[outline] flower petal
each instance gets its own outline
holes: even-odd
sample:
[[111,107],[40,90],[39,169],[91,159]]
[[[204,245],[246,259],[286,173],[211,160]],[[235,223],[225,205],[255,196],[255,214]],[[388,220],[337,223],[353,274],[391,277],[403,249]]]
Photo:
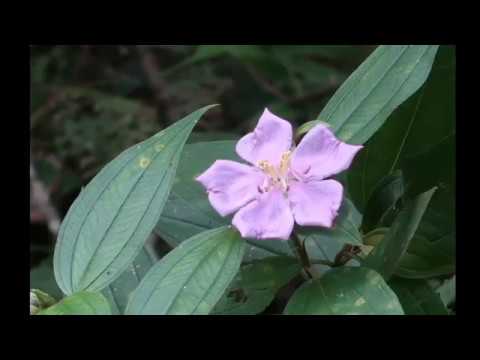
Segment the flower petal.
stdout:
[[258,187],[264,183],[266,177],[259,169],[233,161],[227,160],[217,160],[202,174],[196,178],[207,190],[210,203],[220,215],[225,216],[234,212],[255,198],[259,193]]
[[337,139],[333,133],[324,124],[319,124],[312,129],[308,133],[302,140],[292,155],[291,167],[295,176],[305,179],[313,179],[320,180],[336,174],[349,168],[353,159],[359,150],[364,147],[361,145],[353,145],[347,144]]
[[294,226],[294,219],[287,200],[282,192],[278,190],[272,190],[262,194],[258,198],[239,210],[233,218],[232,224],[237,228],[243,237],[258,239],[281,239],[286,240],[289,238]]
[[272,165],[277,166],[281,159],[282,153],[289,150],[292,144],[292,128],[289,122],[273,114],[266,108],[254,130],[254,131],[246,135],[239,140],[236,146],[236,151],[239,156],[252,164],[257,165],[260,160],[268,160]]
[[336,218],[338,210],[342,202],[343,192],[343,187],[337,180],[324,180],[322,181],[311,181],[307,182],[295,181],[291,182],[288,193],[290,204],[296,223],[303,226],[317,226],[332,227],[334,218]]

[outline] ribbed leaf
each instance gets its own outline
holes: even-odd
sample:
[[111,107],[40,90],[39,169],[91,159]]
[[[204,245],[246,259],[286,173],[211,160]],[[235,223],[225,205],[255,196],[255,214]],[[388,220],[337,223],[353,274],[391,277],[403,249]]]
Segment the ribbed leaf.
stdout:
[[416,231],[424,213],[436,189],[435,188],[417,196],[413,201],[409,201],[399,214],[379,245],[375,247],[364,262],[363,265],[374,269],[382,275],[385,279],[389,279],[399,265],[400,261]]
[[245,244],[239,233],[227,226],[201,233],[182,243],[168,254],[151,269],[131,296],[125,314],[138,314],[142,315],[151,314],[164,315],[169,314],[173,315],[208,314],[219,300],[238,271],[243,255]]
[[431,186],[439,186],[428,207],[417,231],[396,273],[399,276],[411,278],[425,278],[439,275],[452,274],[455,270],[456,215],[455,192],[455,135],[446,139],[439,144],[409,160],[405,168],[405,181],[407,185],[407,193],[415,194]]
[[338,137],[344,141],[355,144],[363,144],[381,127],[393,110],[414,93],[425,81],[430,71],[438,46],[428,45],[385,45],[377,48],[343,84],[329,101],[316,120],[305,124],[296,133],[302,134],[308,131],[320,121],[328,122]]
[[361,267],[350,268],[346,267],[332,269],[321,278],[309,281],[302,285],[294,294],[287,305],[285,311],[285,315],[403,315],[403,311],[397,297],[380,275],[373,270]]
[[[403,169],[406,158],[424,151],[455,133],[455,48],[450,46],[440,46],[430,76],[418,92],[398,107],[379,130],[368,142],[365,148],[360,152],[348,173],[349,190],[356,205],[362,210],[371,196],[374,188],[386,175],[391,174],[397,169]],[[445,164],[439,168],[432,164],[426,167],[415,167],[415,176],[420,171],[428,172],[442,170],[453,170]],[[426,187],[423,191],[433,186]]]
[[241,270],[215,307],[213,311],[214,315],[253,315],[262,312],[273,300],[277,291],[291,280],[296,275],[300,272],[301,268],[297,260],[287,257],[277,256],[254,261],[253,263],[243,266]]
[[123,314],[129,299],[130,294],[137,288],[140,282],[152,267],[158,259],[153,252],[144,246],[133,262],[120,276],[107,287],[101,291],[109,301],[112,309],[112,313],[116,315]]
[[195,124],[211,106],[198,110],[147,140],[126,150],[104,167],[79,195],[71,207],[61,226],[55,251],[54,262],[55,276],[58,284],[66,295],[83,290],[97,291],[104,288],[122,273],[140,251],[145,241],[157,222],[169,194],[182,148]]
[[370,197],[365,210],[362,223],[362,229],[365,233],[373,230],[378,226],[390,226],[392,220],[398,211],[397,210],[397,203],[404,194],[404,184],[401,172],[396,172],[385,177],[376,185]]
[[449,314],[439,295],[429,286],[425,280],[412,280],[408,279],[394,278],[389,283],[390,286],[396,294],[401,303],[406,315],[447,315]]
[[101,293],[84,292],[82,291],[65,298],[58,303],[46,309],[39,312],[38,315],[111,315],[109,304],[105,297]]

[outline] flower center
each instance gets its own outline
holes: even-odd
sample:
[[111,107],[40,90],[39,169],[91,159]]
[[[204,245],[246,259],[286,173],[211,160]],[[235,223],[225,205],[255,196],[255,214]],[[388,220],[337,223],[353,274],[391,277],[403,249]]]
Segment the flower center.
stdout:
[[280,189],[285,193],[288,189],[288,181],[290,164],[291,156],[291,151],[287,151],[282,154],[280,163],[277,167],[273,166],[270,162],[266,160],[262,160],[258,162],[258,166],[268,177],[267,183],[260,188],[261,192],[268,191],[275,187]]

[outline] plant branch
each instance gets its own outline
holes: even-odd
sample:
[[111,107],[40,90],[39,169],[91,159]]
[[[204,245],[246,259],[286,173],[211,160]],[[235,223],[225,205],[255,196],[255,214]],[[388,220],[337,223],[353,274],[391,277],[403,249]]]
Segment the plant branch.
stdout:
[[302,266],[306,274],[311,278],[313,278],[313,277],[310,271],[311,264],[307,253],[304,245],[304,241],[301,240],[295,232],[292,232],[291,239],[293,243],[295,246],[295,250]]

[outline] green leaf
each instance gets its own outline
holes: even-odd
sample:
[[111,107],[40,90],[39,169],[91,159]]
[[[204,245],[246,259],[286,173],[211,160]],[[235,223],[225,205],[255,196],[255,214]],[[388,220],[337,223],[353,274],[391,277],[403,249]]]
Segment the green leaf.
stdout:
[[111,311],[107,299],[102,294],[82,291],[65,298],[58,303],[46,309],[39,312],[38,315],[111,315]]
[[[185,240],[203,231],[232,223],[230,217],[222,218],[210,205],[205,189],[194,178],[202,173],[218,159],[224,159],[242,162],[235,152],[235,141],[215,141],[201,143],[187,144],[184,148],[172,190],[163,212],[155,228],[155,232],[172,246],[176,246]],[[248,245],[245,254],[245,261],[277,255],[295,256],[286,242],[275,240],[253,240],[247,239]]]
[[364,244],[370,246],[374,246],[372,247],[379,245],[380,243],[383,239],[385,235],[389,230],[389,228],[381,227],[383,228],[377,228],[363,236],[363,242]]
[[[455,194],[455,135],[434,147],[430,150],[411,159],[405,169],[405,181],[407,185],[407,193],[415,194],[428,186],[437,185],[438,189],[435,194],[404,257],[396,274],[402,277],[413,278],[426,278],[441,275],[451,274],[455,272],[456,213]],[[437,170],[432,164],[443,168]]]
[[[438,264],[434,254],[432,254],[425,256],[421,256],[407,252],[402,258],[401,262],[394,274],[400,277],[411,279],[419,279],[430,278],[438,276],[451,274],[455,272],[455,264],[450,261],[448,263]],[[424,246],[428,247],[429,240],[423,239],[422,241]],[[449,243],[452,241],[445,241],[445,243]],[[438,251],[434,247],[433,251]],[[441,244],[437,244],[438,247]]]
[[311,260],[327,260],[333,262],[336,256],[346,244],[362,245],[362,237],[358,230],[358,223],[357,212],[352,202],[346,198],[345,199],[339,211],[339,214],[332,229],[328,229],[319,227],[299,227],[297,234],[301,240],[305,242],[305,248]]
[[416,280],[397,278],[393,278],[389,283],[390,286],[396,294],[404,310],[406,315],[448,315],[449,313],[438,294],[429,286],[425,280]]
[[104,167],[78,196],[68,212],[60,229],[55,251],[54,260],[55,277],[59,286],[66,295],[83,290],[97,291],[103,289],[123,272],[139,252],[158,220],[171,188],[182,148],[195,124],[212,105],[198,110],[152,137],[126,150]]
[[426,151],[409,158],[405,160],[404,171],[408,195],[413,196],[433,186],[438,186],[451,192],[452,197],[450,201],[454,202],[455,195],[453,191],[455,188],[456,178],[456,136],[453,135],[446,138],[438,144]]
[[[359,209],[363,210],[374,189],[383,177],[403,167],[406,158],[424,151],[455,133],[455,48],[448,46],[441,46],[435,59],[430,76],[421,89],[392,113],[388,120],[370,140],[356,158],[348,173],[349,187],[352,198]],[[415,168],[415,171],[427,171],[436,170],[432,164],[424,168]],[[433,186],[426,187],[423,191]]]
[[102,292],[109,301],[114,315],[123,314],[128,302],[130,294],[137,288],[140,282],[157,260],[155,254],[145,246],[144,246],[141,251],[133,262],[120,276],[107,287]]
[[289,315],[403,315],[403,311],[397,297],[377,272],[363,267],[341,267],[332,269],[319,279],[311,280],[302,285],[294,294],[287,305],[284,314]]
[[436,194],[427,210],[421,223],[405,254],[402,258],[398,268],[395,273],[399,276],[406,278],[428,278],[443,275],[451,274],[455,272],[455,242],[456,240],[455,229],[448,225],[453,221],[448,214],[438,210],[436,205],[437,199]]
[[238,141],[238,134],[226,132],[214,131],[209,131],[207,132],[192,132],[190,136],[187,141],[187,144],[201,142],[218,141],[233,140]]
[[287,257],[277,256],[258,260],[246,265],[242,266],[241,270],[215,307],[212,313],[216,315],[253,315],[262,312],[273,300],[277,291],[291,280],[296,275],[300,272],[301,268],[297,260]]
[[395,173],[387,176],[381,180],[374,189],[369,199],[364,213],[362,225],[362,231],[367,232],[371,231],[378,226],[390,226],[390,218],[397,212],[397,203],[404,193],[404,187],[403,176],[399,171]]
[[444,232],[437,225],[441,220],[447,217],[443,214],[439,213],[435,214],[433,210],[427,209],[424,220],[413,239],[406,253],[402,258],[398,268],[396,269],[395,274],[401,277],[414,279],[421,278],[429,278],[437,276],[453,274],[455,271],[455,242],[456,238],[454,229]]
[[131,296],[125,314],[172,314],[185,314],[208,314],[213,308],[237,273],[242,259],[245,245],[238,232],[226,226],[201,233],[184,242],[168,254],[151,269]]
[[445,280],[435,291],[440,297],[440,298],[445,306],[447,307],[454,303],[456,299],[456,276],[454,276],[449,279]]
[[[430,45],[390,45],[386,46],[379,46],[349,77],[332,97],[320,114],[317,120],[327,122],[338,137],[346,142],[356,144],[363,144],[381,127],[391,113],[420,87],[427,78],[437,51],[438,46]],[[308,131],[317,124],[316,120],[305,124],[298,130],[297,134],[302,134]]]
[[374,248],[362,265],[372,268],[381,274],[385,279],[389,279],[399,265],[400,261],[416,231],[422,217],[436,189],[433,189],[421,194],[414,199],[408,202],[397,217],[379,245]]

